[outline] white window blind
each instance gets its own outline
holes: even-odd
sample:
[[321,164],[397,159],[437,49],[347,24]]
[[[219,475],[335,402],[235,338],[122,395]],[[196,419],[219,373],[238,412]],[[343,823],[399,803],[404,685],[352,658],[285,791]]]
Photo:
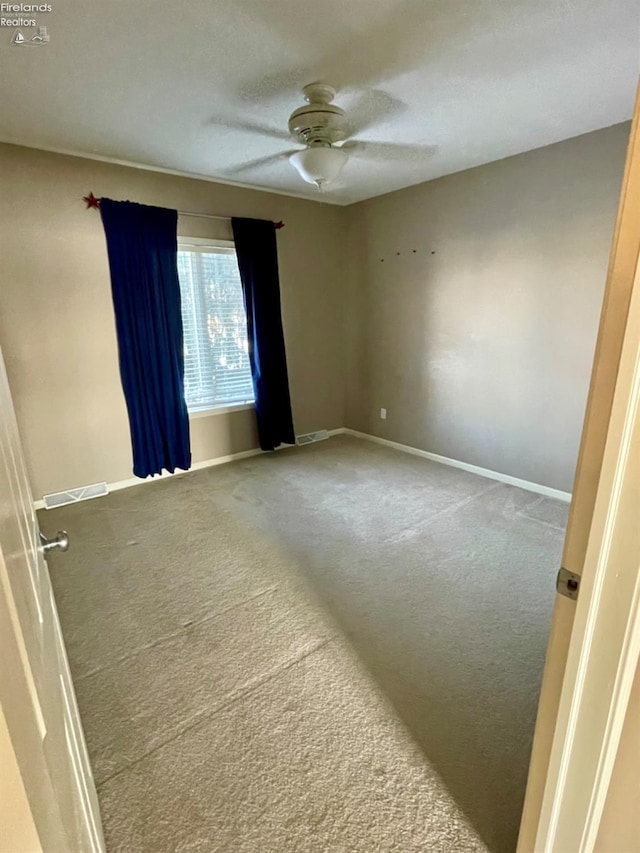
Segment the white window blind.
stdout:
[[214,408],[254,402],[254,398],[248,354],[246,319],[242,290],[235,252],[232,248],[181,243],[178,248],[178,271],[181,291],[185,363],[185,396],[189,411],[201,411]]

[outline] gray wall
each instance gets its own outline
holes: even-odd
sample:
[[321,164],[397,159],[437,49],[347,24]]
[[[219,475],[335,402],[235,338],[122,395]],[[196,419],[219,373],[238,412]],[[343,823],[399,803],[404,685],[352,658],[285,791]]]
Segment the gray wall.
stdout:
[[[348,298],[346,423],[349,427],[562,490],[571,491],[630,125],[623,124],[361,203],[351,208],[351,287]],[[380,407],[388,408],[388,420],[379,419]]]

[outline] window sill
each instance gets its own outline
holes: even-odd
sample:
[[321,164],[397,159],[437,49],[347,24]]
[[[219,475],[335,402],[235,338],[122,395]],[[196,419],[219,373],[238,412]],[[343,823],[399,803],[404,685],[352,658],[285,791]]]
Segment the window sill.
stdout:
[[235,412],[251,410],[255,408],[255,403],[240,403],[226,406],[213,407],[209,409],[201,410],[189,411],[188,416],[190,420],[198,418],[207,417]]

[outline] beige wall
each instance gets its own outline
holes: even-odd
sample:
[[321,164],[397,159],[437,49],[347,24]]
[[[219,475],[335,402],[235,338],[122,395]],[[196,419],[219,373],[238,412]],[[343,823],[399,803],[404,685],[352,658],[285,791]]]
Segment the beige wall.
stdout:
[[[361,203],[351,208],[352,271],[349,311],[346,423],[349,427],[562,490],[571,491],[629,130],[623,124]],[[387,408],[388,420],[379,420],[379,408]]]
[[[118,374],[117,352],[104,233],[98,212],[86,210],[81,197],[91,190],[100,195],[193,211],[284,220],[287,226],[278,232],[283,314],[296,433],[343,426],[343,340],[341,298],[343,286],[346,209],[324,204],[0,144],[2,187],[0,198],[0,252],[2,275],[0,286],[0,334],[35,496],[103,480],[110,482],[131,478],[131,452],[126,411]],[[195,419],[191,423],[194,462],[257,447],[253,411]],[[178,232],[183,235],[230,237],[230,223],[180,219]]]
[[[296,432],[346,426],[567,491],[571,488],[629,127],[624,124],[345,208],[0,144],[3,191],[0,197],[2,278],[0,289],[0,334],[36,496],[100,480],[111,482],[131,478],[131,456],[126,412],[120,384],[104,235],[98,213],[85,211],[81,198],[86,192],[188,210],[283,219],[287,226],[278,233],[283,309]],[[257,446],[252,411],[192,420],[193,461],[201,461]],[[179,234],[230,237],[229,223],[180,218]],[[389,410],[386,422],[377,417],[382,406]]]

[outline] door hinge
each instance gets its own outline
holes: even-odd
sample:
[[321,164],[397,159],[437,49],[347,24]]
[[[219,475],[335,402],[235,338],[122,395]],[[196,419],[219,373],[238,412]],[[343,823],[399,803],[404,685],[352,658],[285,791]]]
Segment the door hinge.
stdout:
[[581,580],[580,575],[561,567],[557,575],[556,586],[557,592],[573,600],[577,599]]

